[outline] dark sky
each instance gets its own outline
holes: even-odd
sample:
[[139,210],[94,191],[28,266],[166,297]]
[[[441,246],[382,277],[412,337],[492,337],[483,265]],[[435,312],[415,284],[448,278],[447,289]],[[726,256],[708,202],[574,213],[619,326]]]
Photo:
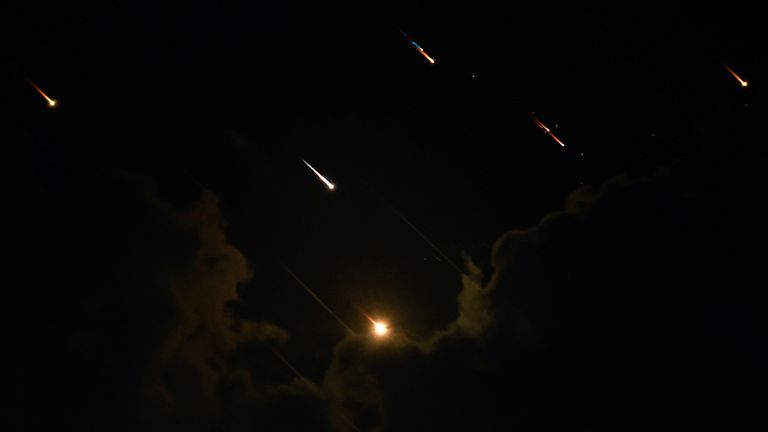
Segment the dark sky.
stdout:
[[[275,2],[110,2],[96,7],[67,1],[55,6],[29,1],[0,5],[0,139],[4,152],[7,264],[4,304],[7,390],[15,401],[6,417],[11,430],[190,431],[310,430],[538,430],[761,429],[758,393],[765,383],[764,254],[764,106],[768,56],[764,40],[765,16],[736,3],[694,7],[683,3],[461,2]],[[350,334],[282,268],[287,265],[356,333]],[[366,314],[389,321],[393,331],[386,339],[371,336]],[[307,160],[338,186],[330,193],[300,160]],[[567,144],[563,149],[533,123],[531,112]],[[402,29],[438,62],[431,66],[397,29]],[[54,110],[26,82],[28,78],[59,102]],[[745,89],[724,69],[723,61],[750,83]]]

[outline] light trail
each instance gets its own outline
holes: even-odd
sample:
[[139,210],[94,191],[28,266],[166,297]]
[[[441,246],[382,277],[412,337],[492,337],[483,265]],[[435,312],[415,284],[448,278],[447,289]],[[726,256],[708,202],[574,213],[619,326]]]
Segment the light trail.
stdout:
[[435,244],[418,228],[409,220],[402,214],[393,207],[386,202],[382,196],[382,200],[390,209],[395,214],[407,225],[426,243],[436,252],[452,267],[461,274],[468,276],[453,260],[449,257]]
[[744,80],[734,71],[726,64],[723,62],[721,62],[725,68],[740,84],[742,88],[746,88],[748,86],[748,82]]
[[406,39],[420,54],[430,62],[430,64],[435,64],[436,62],[417,42],[410,38],[410,36],[402,30],[398,28],[400,32]]
[[310,296],[314,299],[335,319],[350,333],[355,333],[333,310],[312,290],[300,279],[298,277],[287,265],[283,264],[284,270],[293,277],[296,282],[303,287]]
[[48,105],[52,108],[56,106],[57,102],[57,101],[51,98],[46,94],[33,82],[29,79],[25,78],[32,87],[47,101]]
[[332,191],[334,190],[336,186],[326,178],[312,166],[309,163],[302,159],[302,162],[315,173],[318,178],[326,185],[328,189]]
[[370,321],[372,325],[372,331],[375,336],[382,337],[386,336],[390,331],[389,325],[385,322],[380,320],[376,320],[369,315],[358,307],[358,309],[362,315]]
[[[274,348],[270,348],[271,352],[287,366],[291,372],[295,375],[306,384],[311,387],[317,387],[313,382],[308,379],[294,366],[281,354]],[[340,417],[356,431],[361,432],[361,430],[348,418],[341,413],[338,413]]]
[[410,43],[416,48],[418,52],[428,60],[431,64],[435,64],[435,60],[428,55],[421,46],[418,45],[415,41],[411,40]]
[[532,114],[532,118],[535,124],[543,130],[561,146],[561,147],[565,147],[565,144],[558,138],[553,134],[549,128],[534,116]]
[[269,348],[275,355],[279,359],[300,379],[306,383],[310,385],[315,385],[307,379],[304,375],[299,372],[297,368],[292,365],[287,359],[274,348]]

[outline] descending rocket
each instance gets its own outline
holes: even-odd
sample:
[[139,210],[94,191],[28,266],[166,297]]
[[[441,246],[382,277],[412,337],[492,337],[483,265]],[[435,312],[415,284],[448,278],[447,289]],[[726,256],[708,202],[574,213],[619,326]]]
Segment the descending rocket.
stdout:
[[34,82],[29,79],[25,77],[26,81],[46,100],[50,108],[54,108],[56,106],[57,102],[56,100],[51,98],[38,87]]
[[302,159],[302,162],[325,184],[328,189],[332,191],[334,190],[336,186],[319,172],[311,165],[309,163]]
[[406,33],[401,29],[397,28],[400,32],[409,43],[424,57],[431,63],[429,64],[435,64],[435,60],[427,54],[425,50],[415,41],[409,37],[407,33]]
[[741,87],[745,88],[749,85],[747,81],[742,79],[735,71],[726,64],[723,62],[721,62],[727,71],[738,81],[741,86]]
[[553,134],[549,128],[531,113],[531,115],[533,122],[547,134],[562,147],[565,147],[565,144]]

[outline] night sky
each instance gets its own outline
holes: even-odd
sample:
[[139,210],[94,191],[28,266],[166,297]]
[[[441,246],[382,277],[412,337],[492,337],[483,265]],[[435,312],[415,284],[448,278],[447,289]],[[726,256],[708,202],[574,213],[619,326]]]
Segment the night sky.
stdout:
[[[364,2],[106,2],[99,4],[8,2],[0,6],[0,116],[6,253],[3,292],[5,430],[156,431],[257,431],[764,430],[767,375],[765,174],[766,18],[752,6],[726,3],[709,6],[670,2],[527,2],[476,1]],[[372,332],[372,319],[391,326],[383,337]],[[329,191],[303,160],[337,185]],[[562,147],[535,124],[538,118],[566,145]],[[432,65],[409,42],[414,41],[437,61]],[[31,83],[58,102],[52,109]],[[743,88],[725,65],[750,84]]]

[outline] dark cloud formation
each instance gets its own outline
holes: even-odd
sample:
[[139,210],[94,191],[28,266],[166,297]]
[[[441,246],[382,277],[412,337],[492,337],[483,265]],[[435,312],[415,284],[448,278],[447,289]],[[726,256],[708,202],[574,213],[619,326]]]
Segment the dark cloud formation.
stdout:
[[[43,428],[170,431],[335,430],[339,431],[551,429],[630,430],[667,429],[758,430],[758,395],[765,382],[765,298],[761,256],[753,252],[766,242],[759,192],[764,184],[765,157],[752,138],[757,119],[728,111],[698,125],[705,149],[644,176],[621,175],[608,181],[598,190],[584,187],[569,195],[565,210],[547,215],[536,227],[510,231],[497,240],[482,270],[468,257],[454,322],[424,340],[416,340],[396,324],[392,337],[380,340],[361,333],[339,341],[322,381],[313,382],[302,377],[279,351],[290,335],[274,323],[242,318],[231,306],[239,301],[237,287],[247,280],[252,288],[259,283],[242,253],[227,241],[220,205],[214,193],[196,189],[173,200],[149,176],[103,167],[81,167],[53,180],[37,171],[24,151],[11,152],[5,195],[15,210],[9,213],[9,248],[14,252],[4,304],[8,345],[21,355],[8,358],[14,400],[10,421],[17,431]],[[29,144],[21,132],[2,128],[6,140]],[[259,301],[258,290],[253,289],[249,301]],[[302,318],[285,310],[286,320]]]
[[[10,361],[12,399],[16,402],[9,418],[14,430],[37,430],[54,427],[67,430],[286,430],[322,430],[327,422],[323,395],[315,385],[296,376],[279,358],[278,349],[288,338],[288,333],[273,323],[239,319],[228,306],[238,301],[237,286],[253,277],[245,256],[226,240],[222,214],[216,196],[203,189],[172,205],[148,176],[105,167],[85,167],[65,173],[53,183],[40,176],[21,149],[11,173],[7,197],[18,204],[11,218],[9,247],[14,251],[4,309],[9,346],[19,355]],[[22,134],[3,129],[3,135],[14,142],[28,144]]]
[[[4,244],[8,256],[2,277],[3,363],[10,405],[4,405],[2,430],[197,431],[336,430],[663,429],[750,429],[759,411],[754,391],[763,385],[762,254],[763,155],[758,141],[765,90],[764,16],[741,7],[673,2],[615,3],[456,1],[419,2],[169,2],[112,2],[105,9],[68,2],[52,6],[10,1],[0,4],[0,29],[5,41],[0,79],[0,140],[3,149]],[[392,321],[396,336],[380,341],[361,334],[352,337],[274,262],[285,261],[349,326],[364,333],[369,323],[359,311]],[[399,211],[455,262],[464,246],[472,257],[463,287],[456,272],[394,213]],[[340,186],[330,195],[299,160],[307,159]],[[568,144],[563,150],[531,123],[531,110]],[[394,27],[403,29],[439,61],[432,68]],[[573,192],[564,211],[553,214],[578,183],[599,184],[624,171],[603,187]],[[31,79],[61,103],[52,111],[23,77]],[[709,149],[648,176],[651,169],[704,146]],[[742,89],[716,59],[721,59],[751,82]]]
[[732,113],[707,128],[708,147],[696,156],[680,159],[648,176],[618,176],[606,182],[600,190],[580,188],[569,196],[566,210],[548,215],[535,228],[509,231],[495,243],[492,254],[493,275],[484,287],[467,277],[459,297],[460,313],[454,324],[428,341],[416,342],[401,336],[385,341],[362,337],[350,337],[338,344],[324,383],[335,409],[344,412],[364,430],[493,430],[519,428],[523,430],[671,430],[758,430],[761,407],[755,402],[765,382],[765,291],[762,259],[753,252],[767,239],[760,218],[758,190],[764,183],[764,157],[750,138],[755,119]]
[[[570,193],[565,210],[548,215],[534,228],[510,231],[496,241],[489,256],[468,261],[454,322],[424,340],[415,340],[407,324],[427,318],[408,314],[419,307],[396,309],[404,317],[392,338],[378,340],[361,333],[338,342],[329,361],[304,358],[325,376],[313,382],[302,377],[279,352],[290,336],[283,328],[321,326],[324,312],[306,297],[307,310],[268,300],[269,280],[253,274],[244,255],[228,241],[217,195],[193,185],[170,186],[147,175],[79,162],[75,150],[65,156],[54,140],[1,124],[0,137],[7,146],[4,189],[8,261],[3,305],[10,393],[15,403],[8,408],[11,430],[69,429],[186,431],[311,430],[497,430],[501,428],[621,430],[671,429],[738,430],[759,429],[759,390],[765,386],[763,259],[758,252],[766,242],[761,200],[766,159],[756,137],[764,118],[759,107],[748,110],[731,109],[709,114],[688,129],[699,133],[680,147],[704,146],[696,156],[681,158],[649,175],[626,174],[609,180],[598,190],[586,187]],[[220,164],[234,182],[215,189],[238,191],[253,207],[244,215],[260,214],[258,205],[240,177],[229,173],[231,158],[224,154]],[[315,244],[298,251],[327,275],[322,235],[291,244]],[[436,300],[425,307],[441,311],[446,293],[431,273],[432,286],[420,293]],[[292,193],[313,183],[311,177],[297,189],[272,180],[279,192],[302,204],[307,197]],[[495,197],[506,209],[529,204],[511,192]],[[301,216],[324,213],[330,198],[321,194],[314,200],[323,211],[304,212],[299,204],[289,211]],[[248,308],[238,309],[238,286],[248,281]],[[358,254],[364,243],[339,243],[335,252]],[[371,292],[370,274],[348,284]],[[312,342],[327,347],[339,331],[332,322],[330,336]],[[382,284],[390,297],[400,297],[410,289],[390,290],[395,282]],[[283,230],[304,234],[294,223],[283,221]],[[356,217],[347,203],[334,211]],[[300,354],[308,346],[291,334]],[[251,223],[255,232],[275,225]],[[353,232],[346,223],[334,233]],[[270,322],[259,319],[266,309]]]

